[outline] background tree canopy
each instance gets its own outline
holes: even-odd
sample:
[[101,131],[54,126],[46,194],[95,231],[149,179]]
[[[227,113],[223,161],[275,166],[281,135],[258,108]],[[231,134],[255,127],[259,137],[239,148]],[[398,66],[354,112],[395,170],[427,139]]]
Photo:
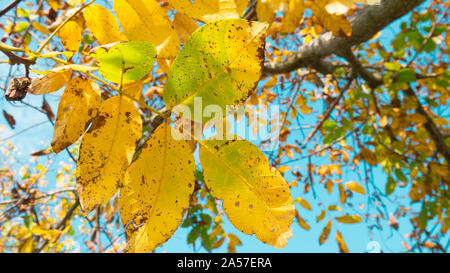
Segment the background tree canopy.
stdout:
[[[15,0],[0,6],[1,49],[1,87],[5,94],[0,103],[3,115],[0,121],[0,252],[69,252],[73,251],[116,252],[184,251],[233,252],[238,251],[447,252],[449,248],[450,129],[449,125],[450,71],[449,2],[441,0],[147,0]],[[195,109],[195,97],[202,97],[203,107],[217,105],[224,110],[226,105],[279,106],[281,125],[275,149],[264,149],[273,139],[246,140],[247,133],[224,141],[212,134],[199,135],[195,128],[206,126],[207,120],[180,115],[176,110],[178,106]],[[179,133],[191,136],[190,140],[176,140],[171,137],[172,127],[180,122],[194,127]],[[256,133],[263,120],[255,122],[243,115],[247,130]]]

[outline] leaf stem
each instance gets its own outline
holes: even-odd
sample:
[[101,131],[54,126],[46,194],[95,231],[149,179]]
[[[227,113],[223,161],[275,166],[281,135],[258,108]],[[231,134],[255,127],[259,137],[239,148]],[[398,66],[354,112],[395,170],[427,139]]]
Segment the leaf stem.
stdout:
[[[151,112],[160,116],[165,120],[169,122],[171,122],[170,118],[169,120],[170,115],[166,115],[155,109],[151,107],[130,95],[122,91],[121,88],[114,85],[104,80],[103,79],[88,72],[81,71],[79,71],[83,73],[87,76],[105,85],[132,100],[137,103],[142,107],[149,110]],[[56,61],[66,65],[70,64],[70,63],[62,59],[53,56],[49,58]]]
[[11,52],[12,51],[21,52],[25,52],[25,50],[21,48],[10,46],[2,42],[0,42],[0,50],[5,51]]

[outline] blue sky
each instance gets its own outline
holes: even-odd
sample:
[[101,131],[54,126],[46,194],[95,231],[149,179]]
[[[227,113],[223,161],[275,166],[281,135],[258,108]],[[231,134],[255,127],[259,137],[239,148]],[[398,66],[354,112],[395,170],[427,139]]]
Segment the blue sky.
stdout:
[[[303,194],[303,186],[293,189],[293,197],[300,196],[308,200],[313,206],[313,211],[308,211],[298,206],[300,215],[305,219],[312,228],[308,231],[303,230],[295,221],[292,225],[294,235],[285,248],[281,250],[263,244],[257,240],[255,236],[244,235],[227,221],[224,227],[226,231],[234,233],[241,239],[243,246],[237,246],[237,252],[338,252],[338,247],[334,238],[336,230],[340,230],[351,252],[367,252],[373,250],[368,243],[379,245],[381,250],[385,252],[399,252],[404,251],[401,241],[401,235],[409,230],[409,223],[405,220],[401,220],[399,232],[392,233],[391,229],[381,232],[370,233],[367,227],[364,223],[352,225],[334,224],[328,241],[320,247],[318,239],[321,232],[326,223],[326,219],[317,224],[315,219],[322,210],[314,206],[315,202],[311,193]],[[50,143],[52,136],[53,128],[44,115],[19,103],[11,103],[1,98],[0,108],[13,115],[17,124],[14,130],[10,129],[5,119],[0,116],[0,124],[6,125],[0,135],[1,140],[38,123],[42,124],[16,136],[9,139],[20,151],[19,160],[16,165],[17,169],[22,165],[30,161],[29,153],[46,148]],[[193,248],[185,242],[189,229],[179,228],[170,240],[165,244],[157,249],[157,252],[192,252]],[[400,22],[408,18],[404,18],[387,27],[378,38],[388,49],[393,38],[393,34],[399,31]],[[55,182],[55,177],[60,161],[68,162],[69,158],[64,151],[53,157],[52,169],[47,178],[52,186]],[[318,200],[328,204],[335,203],[338,198],[336,189],[331,196],[320,186],[315,187]],[[376,185],[383,190],[387,177],[380,169],[376,169],[373,173]],[[62,90],[45,96],[56,115],[57,105]],[[27,95],[24,101],[37,107],[41,107],[43,96]],[[347,170],[341,177],[344,182],[352,180],[361,181],[360,176]],[[6,64],[0,64],[0,83],[4,86],[4,80],[10,67]],[[394,197],[401,201],[408,193],[408,188],[395,190]],[[292,168],[296,167],[302,172],[306,173],[306,161],[301,161],[290,164]],[[354,204],[361,203],[366,204],[366,198],[355,194],[352,200]],[[317,120],[309,116],[301,118],[302,124],[314,124]],[[367,206],[362,210],[355,206],[354,212],[362,214],[366,212]],[[214,251],[221,252],[226,252],[226,244]],[[387,210],[391,211],[396,207],[391,203],[387,203]],[[13,67],[19,71],[13,74],[23,73],[23,67]],[[287,175],[286,179],[291,182],[295,177]],[[328,160],[324,159],[316,163],[328,163]],[[45,70],[37,65],[36,70]],[[38,161],[46,162],[46,158],[42,158]],[[316,108],[312,110],[322,111],[322,108]],[[4,55],[1,60],[5,59]],[[322,107],[318,105],[314,107]]]

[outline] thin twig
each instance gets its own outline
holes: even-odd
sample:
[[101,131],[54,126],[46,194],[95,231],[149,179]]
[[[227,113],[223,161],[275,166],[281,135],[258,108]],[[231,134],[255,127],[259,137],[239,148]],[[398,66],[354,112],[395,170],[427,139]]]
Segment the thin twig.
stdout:
[[0,16],[2,16],[18,5],[22,0],[14,0],[0,11]]
[[0,141],[5,141],[25,132],[26,132],[26,131],[41,125],[48,123],[48,120],[44,121],[43,121],[32,125],[14,134],[9,136],[2,139],[0,139]]
[[[335,107],[337,106],[343,96],[344,96],[345,92],[350,86],[353,81],[352,77],[346,84],[342,90],[340,90],[340,94],[339,95],[333,102],[325,112],[322,119],[320,121],[316,126],[310,133],[302,143],[302,147],[306,147],[306,145],[311,138],[317,133],[325,122],[330,116]],[[337,84],[338,88],[340,87]]]

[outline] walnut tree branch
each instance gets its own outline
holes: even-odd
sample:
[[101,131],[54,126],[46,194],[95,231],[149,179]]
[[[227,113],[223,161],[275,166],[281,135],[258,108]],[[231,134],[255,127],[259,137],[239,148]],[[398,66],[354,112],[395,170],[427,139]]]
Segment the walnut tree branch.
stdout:
[[18,5],[22,0],[15,0],[13,1],[2,9],[0,12],[0,16],[2,16]]
[[360,11],[351,21],[352,29],[352,33],[351,37],[347,38],[333,36],[331,32],[328,32],[300,47],[295,54],[291,56],[284,62],[270,63],[265,63],[263,74],[266,76],[275,74],[288,73],[296,69],[304,67],[311,67],[318,63],[321,64],[321,68],[325,69],[324,65],[331,64],[321,60],[325,57],[335,54],[340,55],[341,52],[350,48],[355,45],[358,45],[367,41],[377,33],[394,21],[408,13],[425,0],[410,0],[406,1],[392,0],[385,0],[379,5],[367,6]]

